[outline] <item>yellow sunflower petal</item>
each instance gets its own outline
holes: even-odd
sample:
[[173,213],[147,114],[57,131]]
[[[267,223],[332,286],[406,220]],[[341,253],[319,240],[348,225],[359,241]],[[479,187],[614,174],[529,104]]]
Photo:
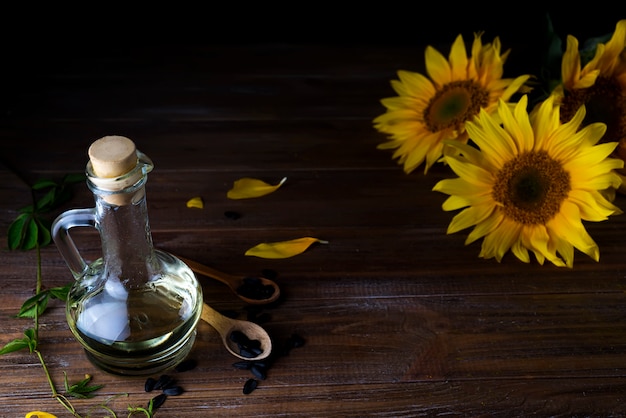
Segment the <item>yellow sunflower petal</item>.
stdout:
[[455,233],[473,226],[482,222],[490,216],[493,210],[493,206],[487,205],[481,206],[473,206],[462,211],[454,217],[448,227],[447,232],[449,234]]
[[449,61],[451,69],[452,75],[452,79],[464,79],[467,75],[468,59],[464,41],[462,36],[458,35],[453,44],[449,56]]
[[435,83],[438,87],[452,81],[452,76],[450,66],[447,60],[441,53],[431,46],[427,46],[425,53],[426,70],[429,76]]
[[227,197],[231,199],[243,199],[260,197],[271,193],[275,191],[288,179],[285,176],[277,185],[271,185],[261,180],[253,178],[242,178],[235,181],[232,188],[227,193]]
[[465,244],[467,245],[477,240],[486,236],[499,227],[503,222],[507,222],[501,211],[497,210],[494,210],[491,216],[487,218],[482,222],[476,225],[476,226],[468,235],[466,239]]
[[518,238],[518,240],[514,242],[511,248],[512,253],[520,260],[525,263],[529,263],[530,262],[530,258],[529,253],[527,248],[523,246],[521,241]]
[[470,137],[484,153],[484,157],[491,166],[496,167],[501,167],[505,161],[509,160],[516,151],[513,147],[514,142],[511,136],[483,110],[481,110],[478,122],[468,122],[466,127]]
[[[485,236],[479,257],[490,258],[494,257],[500,263],[504,256],[519,238],[521,227],[518,225],[511,225],[506,227],[501,224],[498,228],[494,230]],[[508,223],[507,221],[503,221],[504,225]]]
[[589,235],[580,220],[580,212],[578,207],[574,203],[564,202],[561,211],[550,224],[550,227],[554,229],[558,234],[568,241],[575,247],[596,261],[599,259],[599,250],[597,245]]
[[590,192],[582,190],[574,190],[569,193],[569,201],[579,207],[580,217],[584,220],[597,222],[606,220],[611,215],[615,214],[615,211],[603,205],[599,199],[603,199],[597,195],[595,196]]
[[198,196],[192,198],[187,201],[186,206],[189,208],[197,208],[201,209],[205,206],[204,205],[202,198]]
[[401,70],[397,72],[400,79],[400,84],[406,87],[405,95],[416,98],[420,100],[424,100],[424,97],[429,97],[435,94],[435,88],[430,80],[422,74],[408,71]]
[[557,129],[560,125],[560,121],[558,112],[554,103],[555,98],[551,95],[539,105],[536,112],[534,110],[531,116],[531,122],[533,129],[535,144],[535,149],[545,149],[544,143],[548,141],[555,129]]
[[245,256],[255,256],[260,258],[277,259],[289,258],[302,253],[308,249],[312,244],[316,243],[327,244],[329,241],[324,241],[317,238],[309,237],[305,237],[287,241],[267,243],[261,243],[249,249],[245,252]]

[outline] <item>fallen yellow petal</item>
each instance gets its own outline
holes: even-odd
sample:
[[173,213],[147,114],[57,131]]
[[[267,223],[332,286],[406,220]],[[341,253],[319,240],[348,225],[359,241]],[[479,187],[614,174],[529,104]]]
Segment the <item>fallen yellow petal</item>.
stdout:
[[186,206],[189,208],[197,208],[201,209],[204,207],[202,198],[200,197],[194,197],[187,201],[187,202]]
[[271,185],[261,180],[253,178],[242,178],[235,181],[232,188],[227,193],[227,197],[231,199],[242,199],[260,197],[271,193],[278,189],[287,179],[285,176],[277,185]]
[[25,418],[58,418],[54,415],[46,412],[37,411],[33,411],[28,413],[25,415]]
[[315,243],[328,244],[328,241],[324,241],[313,237],[305,237],[287,241],[268,243],[261,243],[249,249],[245,252],[245,255],[250,256],[255,256],[261,258],[275,259],[288,258],[302,253],[310,246]]

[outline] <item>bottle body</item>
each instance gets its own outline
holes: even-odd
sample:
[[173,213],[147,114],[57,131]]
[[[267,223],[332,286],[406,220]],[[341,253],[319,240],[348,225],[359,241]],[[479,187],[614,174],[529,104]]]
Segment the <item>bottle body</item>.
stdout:
[[112,280],[106,280],[105,265],[102,257],[90,264],[86,274],[74,283],[69,293],[66,308],[68,324],[75,337],[83,346],[90,360],[100,368],[111,373],[127,375],[145,375],[154,374],[174,366],[184,359],[192,348],[195,339],[196,327],[202,307],[201,289],[192,271],[179,260],[167,253],[155,250],[156,262],[160,265],[159,272],[143,285],[120,291],[119,284]]
[[[153,166],[149,158],[137,151],[137,165],[131,171],[115,178],[98,178],[90,162],[87,166],[87,183],[94,195],[95,207],[91,209],[73,209],[62,214],[53,222],[52,232],[53,238],[75,279],[68,295],[66,313],[69,328],[94,364],[108,372],[121,375],[150,375],[173,367],[185,358],[193,346],[203,304],[202,289],[192,270],[174,255],[154,249],[148,218],[145,188],[147,177]],[[70,229],[79,226],[93,227],[99,231],[103,256],[90,263],[84,262],[69,234]]]

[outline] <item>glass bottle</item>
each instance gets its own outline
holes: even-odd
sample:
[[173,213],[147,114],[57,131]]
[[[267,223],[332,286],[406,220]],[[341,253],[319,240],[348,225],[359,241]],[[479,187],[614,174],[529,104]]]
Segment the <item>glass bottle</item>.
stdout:
[[[185,358],[193,345],[202,308],[202,288],[191,269],[175,256],[154,248],[148,218],[145,189],[148,174],[153,168],[152,160],[138,150],[129,138],[118,136],[107,136],[94,142],[89,149],[90,160],[86,166],[87,183],[94,196],[95,208],[67,210],[53,222],[52,233],[54,241],[75,279],[68,296],[66,312],[69,329],[84,348],[89,359],[100,368],[110,373],[124,375],[150,375],[173,367]],[[68,231],[75,227],[93,227],[100,233],[102,257],[90,263],[84,261]]]

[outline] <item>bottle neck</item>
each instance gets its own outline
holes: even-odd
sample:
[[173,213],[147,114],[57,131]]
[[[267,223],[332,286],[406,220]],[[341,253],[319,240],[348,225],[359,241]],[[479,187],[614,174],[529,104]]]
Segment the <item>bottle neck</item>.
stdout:
[[141,199],[131,204],[119,206],[112,205],[99,196],[96,200],[96,227],[100,233],[103,259],[108,279],[119,279],[120,283],[133,287],[140,286],[152,278],[156,269],[153,244],[148,218],[145,192]]
[[158,275],[159,264],[155,255],[148,217],[145,188],[148,173],[154,168],[152,162],[147,156],[138,152],[138,163],[133,170],[117,178],[98,178],[93,172],[91,164],[87,164],[88,185],[93,192],[96,204],[95,211],[95,227],[100,233],[105,275],[106,280],[120,284],[127,291],[133,288],[139,288]]
[[145,187],[149,170],[141,170],[138,174],[135,169],[135,174],[131,173],[116,180],[115,186],[120,184],[125,187],[113,191],[114,187],[102,187],[111,185],[101,182],[97,177],[89,177],[88,185],[93,193],[96,202],[95,213],[95,226],[100,234],[102,249],[102,259],[104,263],[104,277],[112,288],[117,288],[124,294],[130,290],[140,288],[159,274],[159,263],[154,253],[154,249],[148,216]]

